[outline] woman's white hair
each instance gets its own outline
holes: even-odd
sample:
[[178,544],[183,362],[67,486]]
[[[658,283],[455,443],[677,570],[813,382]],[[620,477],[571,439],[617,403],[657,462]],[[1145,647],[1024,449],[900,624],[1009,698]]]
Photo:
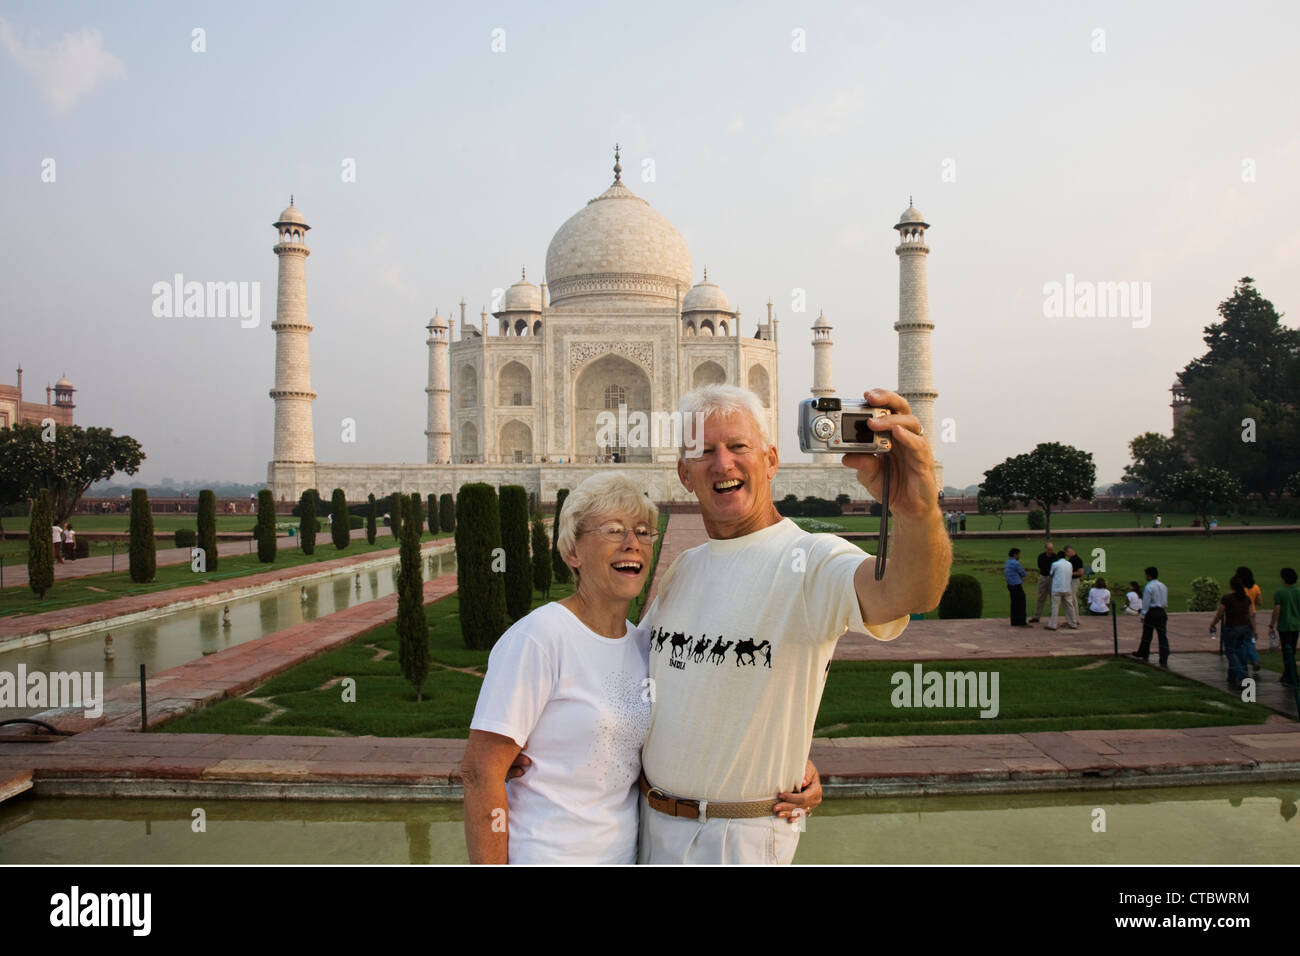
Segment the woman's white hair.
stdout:
[[[658,510],[655,504],[625,472],[609,471],[590,476],[579,484],[565,500],[560,516],[556,547],[562,558],[576,557],[576,538],[579,530],[591,526],[596,519],[613,514],[628,514],[646,522],[652,529],[657,528]],[[579,572],[574,568],[575,579]]]
[[682,396],[679,407],[682,424],[683,443],[679,451],[679,456],[684,452],[685,446],[693,440],[697,446],[702,442],[702,435],[696,433],[697,427],[702,432],[702,423],[711,416],[718,415],[725,418],[738,413],[745,413],[752,419],[764,446],[764,451],[773,444],[765,423],[766,413],[756,394],[738,386],[722,384],[708,384],[693,389]]

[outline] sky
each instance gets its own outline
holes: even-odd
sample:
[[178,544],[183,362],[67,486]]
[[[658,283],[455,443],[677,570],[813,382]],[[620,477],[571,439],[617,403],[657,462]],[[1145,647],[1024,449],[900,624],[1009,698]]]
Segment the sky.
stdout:
[[[841,396],[897,385],[898,219],[911,196],[930,224],[928,271],[938,456],[948,485],[972,485],[1002,459],[1054,440],[1092,452],[1100,484],[1119,480],[1134,435],[1171,429],[1170,386],[1179,370],[1204,351],[1201,332],[1244,275],[1285,315],[1300,302],[1300,129],[1295,106],[1300,9],[1289,3],[659,3],[647,6],[578,3],[0,4],[0,325],[0,382],[13,385],[20,362],[28,401],[64,373],[77,386],[77,424],[110,426],[141,441],[148,458],[137,479],[263,481],[272,451],[276,217],[291,195],[311,226],[307,275],[317,460],[423,463],[426,447],[427,321],[464,297],[473,316],[525,268],[537,282],[554,231],[612,180],[613,143],[622,144],[623,180],[683,233],[698,281],[704,268],[741,311],[741,334],[751,336],[770,296],[780,322],[781,459],[800,461],[793,412],[812,384],[811,326],[821,309],[834,326],[834,383]],[[178,274],[202,282],[260,283],[260,320],[158,316],[154,286]],[[1132,283],[1128,307],[1091,310],[1083,298],[1102,283]],[[1052,283],[1071,290],[1072,308],[1055,308]],[[356,442],[343,442],[343,418],[356,420]]]

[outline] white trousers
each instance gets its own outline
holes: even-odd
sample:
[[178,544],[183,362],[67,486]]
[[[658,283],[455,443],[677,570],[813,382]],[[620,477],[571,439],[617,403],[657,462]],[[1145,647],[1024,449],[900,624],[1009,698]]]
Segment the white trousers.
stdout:
[[730,819],[726,818],[698,820],[671,816],[652,809],[642,794],[640,801],[638,864],[790,864],[794,857],[800,833],[799,823],[771,815],[762,818]]

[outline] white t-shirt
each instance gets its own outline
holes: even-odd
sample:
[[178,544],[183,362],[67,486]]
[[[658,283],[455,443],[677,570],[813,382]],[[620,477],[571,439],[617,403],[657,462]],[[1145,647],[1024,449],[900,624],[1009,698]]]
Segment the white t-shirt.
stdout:
[[1072,589],[1073,566],[1069,559],[1063,555],[1051,565],[1052,593],[1069,593]]
[[534,762],[522,777],[508,781],[508,863],[635,863],[638,824],[637,789],[641,748],[650,723],[651,705],[646,679],[648,632],[629,623],[624,637],[611,640],[592,631],[564,606],[555,601],[536,609],[510,627],[494,646],[470,728],[511,737]]
[[52,529],[53,538],[52,539],[54,543],[63,543],[63,535],[62,528],[55,524]]
[[838,638],[848,629],[891,640],[907,626],[907,616],[869,630],[863,622],[853,582],[855,571],[870,555],[834,534],[808,534],[787,518],[747,536],[712,540],[682,553],[667,571],[641,624],[651,630],[650,674],[655,692],[652,723],[642,756],[647,780],[669,794],[690,799],[745,801],[774,799],[778,793],[796,788],[801,781],[828,669]]
[[1110,597],[1110,593],[1107,589],[1093,588],[1089,590],[1089,609],[1094,612],[1103,613],[1109,611]]
[[1127,602],[1126,613],[1135,614],[1140,613],[1142,600],[1140,594],[1136,591],[1131,590],[1126,593],[1125,597]]

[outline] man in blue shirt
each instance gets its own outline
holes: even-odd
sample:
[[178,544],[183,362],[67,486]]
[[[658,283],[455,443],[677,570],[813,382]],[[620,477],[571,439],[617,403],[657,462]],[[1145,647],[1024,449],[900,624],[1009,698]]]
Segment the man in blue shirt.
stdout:
[[1143,591],[1141,618],[1143,625],[1142,639],[1138,650],[1128,656],[1147,662],[1153,631],[1158,634],[1159,644],[1159,663],[1162,668],[1166,668],[1170,651],[1167,636],[1167,616],[1168,594],[1166,586],[1158,580],[1158,569],[1151,565],[1144,570],[1147,581]]
[[1021,564],[1019,560],[1020,549],[1012,548],[1009,552],[1009,556],[1004,566],[1004,574],[1007,586],[1010,593],[1011,615],[1011,626],[1029,626],[1026,617],[1026,598],[1023,586],[1023,582],[1027,575],[1027,571]]

